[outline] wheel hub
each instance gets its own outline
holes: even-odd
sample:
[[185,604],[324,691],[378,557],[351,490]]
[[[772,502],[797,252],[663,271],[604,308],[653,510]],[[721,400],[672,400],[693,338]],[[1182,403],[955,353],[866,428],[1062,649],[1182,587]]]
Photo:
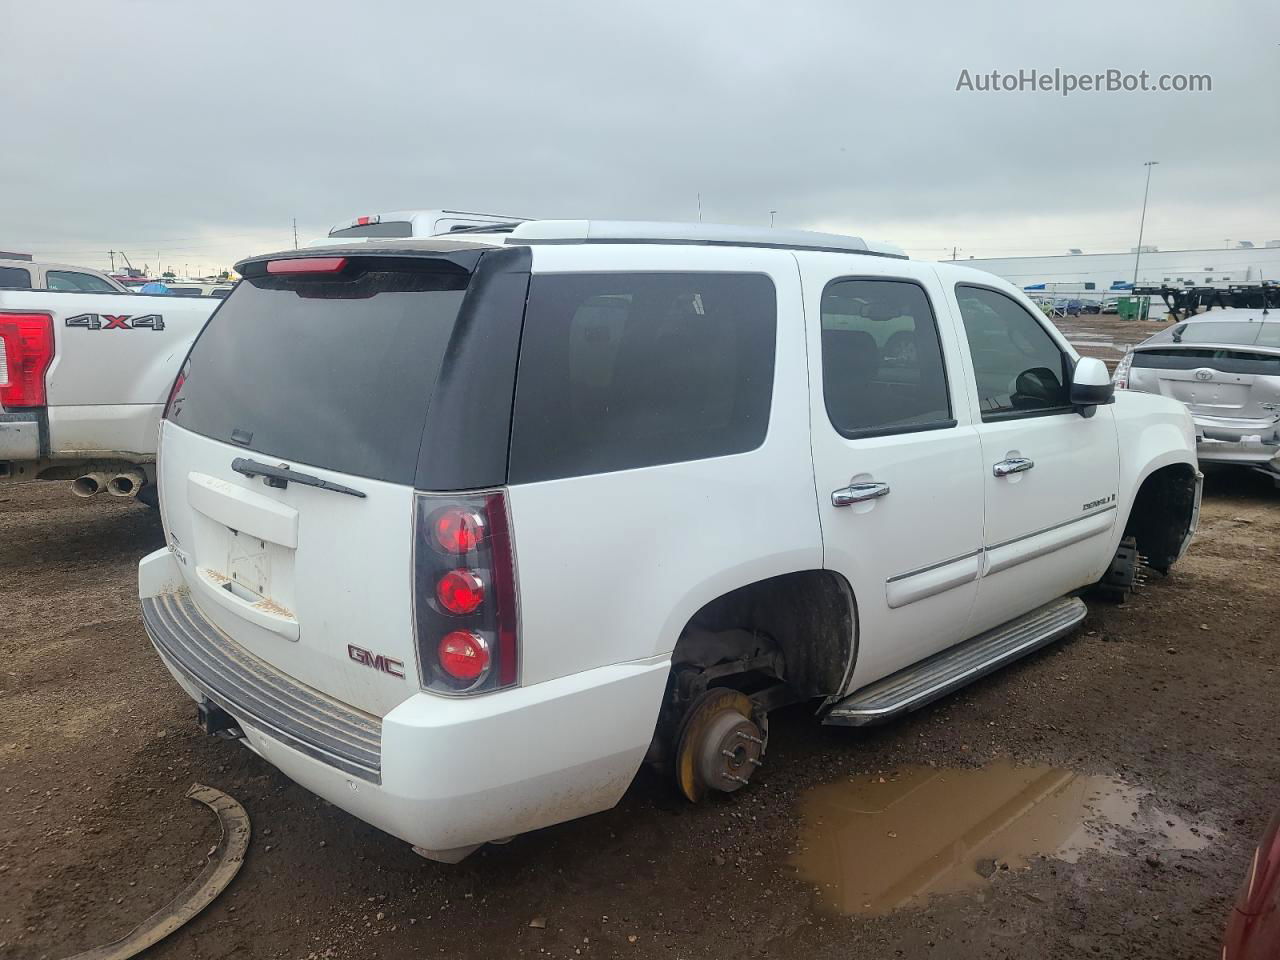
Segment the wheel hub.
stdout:
[[733,792],[746,785],[754,771],[761,765],[766,745],[766,731],[752,719],[752,703],[745,695],[733,690],[709,690],[690,707],[679,741],[676,766],[677,782],[688,799],[697,803],[709,791]]

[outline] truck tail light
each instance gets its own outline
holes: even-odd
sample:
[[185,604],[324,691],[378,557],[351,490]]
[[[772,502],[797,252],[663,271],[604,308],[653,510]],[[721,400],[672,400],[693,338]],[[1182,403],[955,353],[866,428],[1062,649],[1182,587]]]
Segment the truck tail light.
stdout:
[[506,493],[500,490],[473,494],[416,494],[415,499],[414,582],[415,631],[422,688],[447,695],[486,693],[517,684],[519,675],[518,603],[515,565]]
[[47,314],[15,314],[0,314],[0,407],[14,409],[46,406],[45,374],[54,357],[53,318]]

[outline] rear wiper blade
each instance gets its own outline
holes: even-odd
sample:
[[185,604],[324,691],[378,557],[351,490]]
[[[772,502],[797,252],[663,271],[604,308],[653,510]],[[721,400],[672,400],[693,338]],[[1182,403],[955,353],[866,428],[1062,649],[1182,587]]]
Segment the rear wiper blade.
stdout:
[[267,486],[283,489],[291,482],[363,498],[367,496],[364,492],[343,485],[330,482],[316,476],[299,472],[283,467],[274,466],[245,458],[237,457],[232,461],[231,469],[247,477],[262,477]]

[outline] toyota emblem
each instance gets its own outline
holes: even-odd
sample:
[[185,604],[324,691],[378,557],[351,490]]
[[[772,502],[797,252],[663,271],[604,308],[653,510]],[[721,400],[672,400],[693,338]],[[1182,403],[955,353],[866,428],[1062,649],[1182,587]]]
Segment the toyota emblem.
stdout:
[[1197,380],[1204,381],[1211,380],[1213,375],[1212,371],[1205,369],[1196,370],[1195,376]]

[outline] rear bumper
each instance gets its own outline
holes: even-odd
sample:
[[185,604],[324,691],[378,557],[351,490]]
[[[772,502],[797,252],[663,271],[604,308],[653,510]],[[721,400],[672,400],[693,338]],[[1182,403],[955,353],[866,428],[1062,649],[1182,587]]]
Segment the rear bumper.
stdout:
[[41,451],[41,426],[39,414],[33,413],[10,413],[0,412],[0,461],[27,461],[39,459]]
[[1192,415],[1196,433],[1198,458],[1201,462],[1246,465],[1280,471],[1272,462],[1280,453],[1276,419],[1233,418]]
[[1232,441],[1206,437],[1199,432],[1199,424],[1197,424],[1197,457],[1200,462],[1243,465],[1260,467],[1280,474],[1280,444],[1273,442],[1264,442],[1256,436]]
[[[455,859],[476,845],[597,812],[615,805],[635,775],[652,738],[669,668],[668,658],[617,664],[476,698],[444,698],[417,691],[378,720],[304,687],[257,658],[253,669],[266,671],[255,700],[239,688],[228,688],[215,654],[183,655],[183,646],[199,642],[190,635],[174,637],[158,609],[182,604],[182,580],[174,555],[164,548],[141,560],[139,582],[147,630],[166,667],[193,700],[213,699],[239,722],[248,746],[298,783],[344,810],[441,859]],[[377,777],[335,762],[333,748],[316,749],[317,731],[333,739],[336,711],[361,720],[363,745],[376,742]],[[213,629],[224,657],[238,657],[241,672],[248,653],[206,621],[192,603],[182,617]],[[317,697],[329,714],[315,714]]]

